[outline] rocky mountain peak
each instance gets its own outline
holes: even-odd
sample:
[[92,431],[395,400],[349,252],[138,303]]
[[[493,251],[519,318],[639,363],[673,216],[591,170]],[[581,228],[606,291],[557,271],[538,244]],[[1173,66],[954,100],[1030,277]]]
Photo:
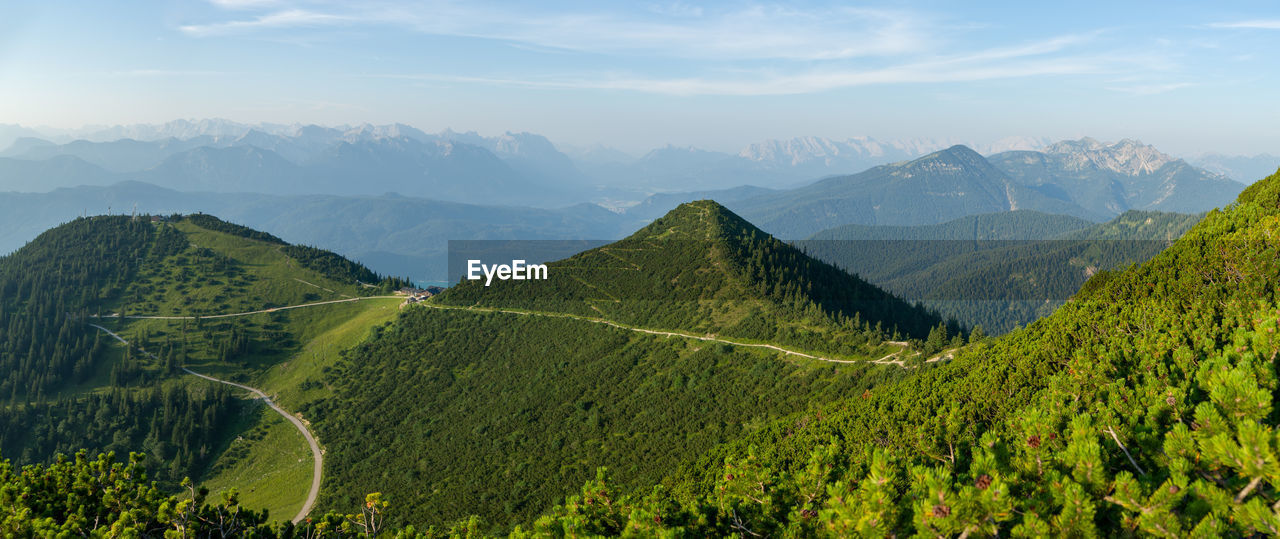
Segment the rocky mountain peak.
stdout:
[[556,146],[543,136],[526,132],[515,133],[507,132],[494,139],[492,149],[501,156],[537,155],[558,153]]
[[1092,168],[1108,170],[1131,176],[1135,176],[1152,173],[1176,159],[1155,149],[1154,147],[1132,139],[1124,139],[1115,143],[1103,143],[1087,137],[1076,141],[1064,141],[1053,144],[1045,148],[1043,152],[1059,156],[1064,162],[1068,169],[1077,170]]

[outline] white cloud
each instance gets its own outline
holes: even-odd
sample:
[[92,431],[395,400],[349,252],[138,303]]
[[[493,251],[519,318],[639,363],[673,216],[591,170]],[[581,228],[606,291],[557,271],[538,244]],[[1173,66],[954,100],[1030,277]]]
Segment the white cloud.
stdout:
[[[968,23],[944,24],[931,14],[905,10],[834,7],[803,10],[779,4],[755,5],[738,9],[693,8],[681,3],[651,4],[634,11],[532,11],[523,5],[498,5],[486,0],[466,2],[435,0],[406,4],[375,1],[347,4],[310,0],[285,7],[267,7],[252,16],[237,13],[231,20],[181,27],[189,35],[203,37],[263,33],[271,30],[344,26],[392,27],[425,34],[501,41],[523,49],[609,54],[633,72],[565,72],[540,76],[519,75],[520,69],[491,75],[428,74],[406,77],[429,81],[565,89],[614,89],[673,95],[773,95],[802,94],[869,85],[958,82],[1051,76],[1153,72],[1168,68],[1168,57],[1143,57],[1133,52],[1083,54],[1098,42],[1104,31],[1060,36],[1030,42],[1003,44],[975,51],[962,51],[951,38],[975,31]],[[691,76],[663,76],[673,65],[669,59],[692,60],[699,74]],[[1159,85],[1129,86],[1133,91],[1163,91]],[[256,0],[220,0],[238,3]]]
[[208,0],[214,5],[222,8],[229,9],[243,10],[252,9],[258,9],[279,4],[279,0]]
[[1275,30],[1280,30],[1280,19],[1260,19],[1256,20],[1251,20],[1232,22],[1221,22],[1208,25],[1213,28],[1234,29],[1252,29]]
[[692,6],[682,2],[673,2],[662,4],[651,4],[646,7],[655,14],[679,17],[701,17],[704,12],[703,8],[699,6]]
[[347,16],[296,9],[279,11],[251,18],[218,23],[199,25],[186,25],[178,28],[186,34],[199,37],[224,35],[264,29],[331,26],[356,22],[356,20]]
[[1160,94],[1196,85],[1194,83],[1184,82],[1177,82],[1175,83],[1145,84],[1140,84],[1125,86],[1113,86],[1106,89],[1141,96],[1146,96]]
[[198,76],[222,76],[231,74],[225,71],[205,70],[182,70],[160,69],[133,69],[131,70],[114,71],[110,73],[115,76],[134,77],[175,77]]

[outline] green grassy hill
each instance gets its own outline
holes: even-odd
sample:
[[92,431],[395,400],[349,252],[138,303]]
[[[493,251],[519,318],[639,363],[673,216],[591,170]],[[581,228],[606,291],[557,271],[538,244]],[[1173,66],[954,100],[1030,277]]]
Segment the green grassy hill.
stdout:
[[915,307],[831,265],[810,258],[796,248],[775,239],[713,201],[685,203],[625,239],[549,264],[547,281],[464,281],[436,299],[443,304],[557,312],[601,318],[654,329],[677,330],[721,335],[796,346],[815,351],[849,354],[874,354],[885,333],[922,338],[941,321],[936,315]]
[[[310,481],[312,457],[300,433],[276,414],[227,386],[197,379],[180,371],[181,367],[277,392],[281,404],[295,410],[326,393],[313,386],[323,368],[337,360],[338,347],[349,347],[371,327],[394,317],[400,300],[371,298],[401,284],[320,249],[288,245],[277,238],[204,215],[157,217],[110,216],[79,219],[49,231],[0,262],[0,319],[9,330],[0,339],[0,363],[14,373],[0,382],[8,403],[0,408],[0,453],[20,464],[50,461],[56,453],[69,454],[80,448],[145,453],[144,463],[167,489],[188,475],[218,490],[237,487],[246,506],[269,509],[276,517],[289,518],[300,507]],[[113,330],[133,345],[126,348],[91,323]]]
[[352,351],[322,380],[335,394],[307,409],[328,449],[323,507],[338,509],[358,504],[366,492],[382,492],[397,505],[397,522],[439,525],[479,514],[496,530],[528,522],[594,475],[597,466],[610,465],[621,483],[633,488],[655,483],[673,466],[791,413],[862,391],[908,373],[903,368],[865,363],[836,364],[789,358],[779,353],[686,339],[647,335],[581,320],[412,307],[394,324]]

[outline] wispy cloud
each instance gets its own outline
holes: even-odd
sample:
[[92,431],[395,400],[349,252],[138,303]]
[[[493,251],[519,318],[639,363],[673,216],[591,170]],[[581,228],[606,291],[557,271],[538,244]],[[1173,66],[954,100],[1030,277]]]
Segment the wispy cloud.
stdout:
[[1172,83],[1148,84],[1139,84],[1119,86],[1111,86],[1107,87],[1108,90],[1131,94],[1139,96],[1144,96],[1155,95],[1165,93],[1183,88],[1194,86],[1194,83],[1186,82],[1176,82]]
[[975,81],[1057,75],[1099,74],[1119,71],[1120,67],[1110,58],[1098,56],[1043,57],[1062,50],[1070,44],[1081,42],[1079,37],[1066,36],[1014,47],[979,51],[971,54],[936,57],[884,67],[861,69],[837,65],[787,72],[776,70],[738,70],[725,76],[668,78],[620,75],[613,73],[558,76],[531,78],[461,76],[438,74],[404,75],[382,75],[386,77],[461,83],[477,83],[535,88],[624,90],[683,96],[706,95],[783,95],[812,93],[859,86],[912,83],[968,82]]
[[180,30],[189,35],[202,37],[224,35],[275,28],[319,27],[353,23],[359,20],[348,16],[297,9],[277,11],[252,18],[200,25],[181,25]]
[[1213,23],[1208,26],[1215,28],[1232,29],[1252,29],[1275,30],[1280,30],[1280,19],[1256,19],[1242,21]]
[[[499,41],[526,50],[603,54],[619,58],[618,70],[607,72],[566,72],[530,76],[518,66],[503,66],[488,73],[387,75],[429,81],[543,88],[624,90],[673,95],[780,95],[812,93],[852,87],[891,84],[968,82],[1000,79],[1158,71],[1169,63],[1164,57],[1140,58],[1130,50],[1121,55],[1095,49],[1105,31],[1056,36],[1042,40],[1000,44],[966,52],[953,38],[974,32],[972,23],[952,22],[922,11],[837,6],[803,9],[781,4],[757,4],[735,9],[692,7],[682,3],[649,4],[629,12],[605,10],[547,11],[521,5],[497,5],[485,0],[462,2],[434,0],[408,4],[372,1],[348,4],[303,0],[243,12],[237,9],[256,0],[218,0],[230,3],[224,20],[180,27],[188,35],[204,38],[235,35],[280,36],[287,30],[379,26],[428,35]],[[682,68],[697,70],[698,75],[671,75]],[[1160,85],[1134,86],[1133,91],[1155,91]]]
[[222,8],[231,9],[259,9],[274,6],[280,4],[280,0],[209,0],[211,4]]
[[683,2],[670,2],[672,3],[650,4],[646,6],[648,10],[656,14],[680,17],[701,17],[704,12],[703,8],[699,6],[690,5]]
[[[928,49],[937,42],[938,27],[919,13],[897,10],[846,8],[802,10],[781,6],[758,5],[743,9],[714,12],[675,4],[638,14],[601,11],[559,12],[526,11],[507,5],[501,6],[478,2],[426,2],[408,6],[369,2],[346,5],[309,5],[285,9],[274,8],[250,17],[181,26],[180,30],[189,35],[203,37],[245,34],[273,29],[319,28],[341,25],[375,25],[396,26],[425,34],[486,39],[543,47],[586,52],[635,53],[677,57],[725,59],[778,59],[821,60],[917,53]],[[237,9],[250,0],[230,0]]]
[[222,76],[232,74],[226,71],[206,70],[183,70],[161,69],[134,69],[130,70],[113,71],[110,75],[125,77],[176,77],[199,76]]

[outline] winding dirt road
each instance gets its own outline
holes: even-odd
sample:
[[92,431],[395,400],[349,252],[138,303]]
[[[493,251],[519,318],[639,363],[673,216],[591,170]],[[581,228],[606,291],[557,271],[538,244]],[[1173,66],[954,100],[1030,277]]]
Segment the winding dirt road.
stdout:
[[[308,442],[313,456],[313,473],[311,485],[307,497],[298,513],[291,521],[296,524],[306,518],[313,508],[317,499],[321,484],[323,461],[323,454],[316,439],[300,418],[289,413],[278,405],[267,395],[261,390],[241,384],[220,379],[193,371],[185,367],[181,367],[183,371],[191,375],[207,380],[235,387],[249,391],[265,402],[271,408],[293,424]],[[131,346],[129,342],[111,330],[96,324],[89,325],[101,330],[125,345]],[[158,360],[157,356],[141,348],[136,349],[153,359]]]
[[[362,296],[353,298],[325,301],[242,312],[212,315],[196,316],[166,316],[144,315],[127,315],[120,317],[114,314],[107,315],[100,317],[104,319],[112,318],[137,319],[168,320],[218,319],[262,314],[294,309],[325,305],[379,299],[403,299],[403,296]],[[97,314],[89,316],[93,318],[98,318]]]
[[[561,313],[511,310],[495,308],[453,306],[425,303],[416,303],[424,307],[443,310],[463,310],[483,312],[495,312],[527,316],[535,316],[572,319],[602,324],[629,331],[671,337],[678,337],[727,344],[735,346],[768,349],[790,355],[818,361],[847,364],[863,363],[886,364],[894,364],[905,368],[905,362],[901,359],[892,359],[900,356],[902,351],[898,351],[876,360],[848,360],[828,358],[778,347],[770,344],[738,342],[717,337],[679,332],[647,329],[619,323],[604,319]],[[365,296],[359,297],[302,304],[244,312],[199,316],[178,316],[126,315],[120,318],[129,319],[174,320],[216,319],[262,314],[286,310],[349,302],[377,299],[399,299],[403,296]],[[924,363],[933,363],[951,358],[945,355],[927,359]],[[909,343],[896,341],[886,341],[885,344],[900,346],[905,350]],[[114,318],[118,315],[106,315],[101,318]]]
[[255,394],[274,410],[294,425],[308,442],[313,456],[313,473],[310,488],[307,497],[298,513],[291,521],[296,524],[306,518],[314,506],[317,499],[321,484],[323,461],[323,455],[316,439],[300,418],[289,413],[279,406],[261,390],[244,385],[216,378],[195,372],[185,367],[181,367],[183,371],[203,379],[228,385],[243,389]]
[[[554,318],[564,318],[592,322],[630,331],[669,337],[678,337],[725,344],[735,346],[768,349],[791,355],[819,361],[847,364],[866,363],[897,365],[902,368],[909,368],[902,359],[892,360],[900,355],[910,343],[897,341],[886,341],[886,344],[901,346],[903,349],[876,360],[847,360],[822,357],[779,347],[771,344],[739,342],[708,335],[698,335],[680,332],[647,329],[614,322],[606,319],[561,313],[512,310],[496,308],[453,306],[419,302],[416,305],[428,308],[444,310],[461,310],[479,312],[493,312],[529,316],[536,316]],[[952,359],[948,354],[926,359],[924,363],[932,363]]]

